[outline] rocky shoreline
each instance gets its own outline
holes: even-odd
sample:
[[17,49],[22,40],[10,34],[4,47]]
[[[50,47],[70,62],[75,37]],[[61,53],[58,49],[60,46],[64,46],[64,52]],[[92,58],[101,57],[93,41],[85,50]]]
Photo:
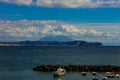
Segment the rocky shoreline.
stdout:
[[66,69],[67,72],[84,72],[82,71],[90,72],[94,72],[92,71],[99,72],[120,72],[120,66],[110,65],[42,65],[38,66],[32,69],[35,71],[44,72],[49,72],[56,71],[58,67],[59,69],[60,67],[64,69]]

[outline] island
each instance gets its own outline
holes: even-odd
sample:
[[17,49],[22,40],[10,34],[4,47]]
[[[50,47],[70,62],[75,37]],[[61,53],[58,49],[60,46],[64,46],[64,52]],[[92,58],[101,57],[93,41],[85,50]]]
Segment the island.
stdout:
[[80,41],[69,41],[65,42],[55,41],[20,41],[18,42],[0,42],[0,46],[102,46],[104,45],[100,42],[94,42]]

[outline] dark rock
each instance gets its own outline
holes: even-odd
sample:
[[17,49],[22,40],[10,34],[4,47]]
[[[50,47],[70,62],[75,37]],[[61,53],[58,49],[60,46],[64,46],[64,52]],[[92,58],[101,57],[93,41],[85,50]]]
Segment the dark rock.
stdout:
[[42,65],[38,66],[32,69],[35,71],[45,71],[43,72],[48,71],[56,71],[58,67],[59,68],[60,67],[66,69],[66,71],[80,72],[86,71],[87,72],[120,72],[120,66],[108,65]]

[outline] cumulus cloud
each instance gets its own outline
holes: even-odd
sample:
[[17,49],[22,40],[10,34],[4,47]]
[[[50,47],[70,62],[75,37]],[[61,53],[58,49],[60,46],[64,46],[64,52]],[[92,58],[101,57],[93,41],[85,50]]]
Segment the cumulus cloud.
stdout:
[[[12,21],[7,20],[9,21],[0,20],[0,41],[9,41],[7,40],[12,41],[29,40],[38,40],[42,38],[43,37],[48,36],[52,36],[50,35],[54,36],[63,35],[71,37],[73,39],[79,40],[94,41],[99,41],[106,42],[115,41],[119,41],[120,39],[120,29],[118,24],[114,25],[116,24],[110,24],[112,25],[111,27],[109,23],[108,25],[106,24],[101,24],[103,23],[99,24],[95,25],[91,26],[91,23],[89,28],[86,26],[89,26],[89,24],[81,27],[81,25],[77,26],[70,24],[64,23],[59,21],[51,20],[46,21],[36,20],[29,21],[29,20]],[[101,30],[104,28],[106,30]],[[113,30],[108,30],[111,29]],[[96,25],[96,27],[94,26]],[[98,26],[99,25],[101,26]]]
[[36,5],[39,6],[52,7],[57,7],[68,8],[72,8],[85,7],[93,7],[97,4],[94,3],[90,0],[37,0]]
[[28,5],[36,6],[47,7],[52,7],[67,8],[89,8],[104,7],[120,7],[120,0],[0,0],[2,2],[13,3],[13,4]]
[[34,0],[0,0],[2,2],[10,3],[22,5],[31,5],[33,1]]

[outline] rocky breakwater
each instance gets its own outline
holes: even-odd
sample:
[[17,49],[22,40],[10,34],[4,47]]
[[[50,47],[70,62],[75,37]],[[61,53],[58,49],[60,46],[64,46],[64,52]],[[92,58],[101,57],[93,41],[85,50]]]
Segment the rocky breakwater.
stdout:
[[110,65],[42,65],[38,66],[32,69],[35,71],[39,71],[42,72],[40,71],[44,72],[48,72],[55,71],[58,69],[56,68],[61,68],[66,69],[67,72],[71,72],[69,71],[76,72],[84,72],[82,71],[90,72],[94,72],[92,71],[99,72],[120,72],[120,66]]

